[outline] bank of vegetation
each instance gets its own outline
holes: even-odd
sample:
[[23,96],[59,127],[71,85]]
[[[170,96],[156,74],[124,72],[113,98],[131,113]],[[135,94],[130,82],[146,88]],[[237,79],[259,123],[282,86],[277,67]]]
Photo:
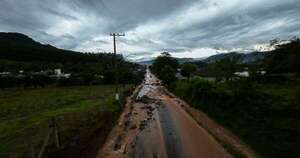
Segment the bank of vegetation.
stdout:
[[[278,157],[297,157],[300,153],[300,120],[299,116],[300,108],[300,81],[299,77],[300,51],[300,43],[299,39],[295,39],[290,43],[278,46],[276,50],[267,52],[264,59],[249,63],[243,63],[239,61],[238,55],[230,56],[212,63],[205,63],[201,62],[191,63],[198,68],[195,70],[186,64],[182,65],[175,65],[173,60],[170,55],[162,54],[154,63],[151,70],[158,75],[166,84],[171,91],[186,101],[192,106],[203,111],[219,123],[230,129],[257,152],[257,157],[269,158]],[[170,69],[170,66],[175,72],[179,68],[184,72],[181,74],[187,77],[183,80],[177,80],[174,74],[166,80],[162,69],[156,69],[156,67],[166,68]],[[246,70],[250,75],[248,77],[235,75],[235,72]],[[173,63],[168,65],[159,65],[162,58],[168,63]],[[214,77],[213,81],[207,79],[208,73],[210,78]]]

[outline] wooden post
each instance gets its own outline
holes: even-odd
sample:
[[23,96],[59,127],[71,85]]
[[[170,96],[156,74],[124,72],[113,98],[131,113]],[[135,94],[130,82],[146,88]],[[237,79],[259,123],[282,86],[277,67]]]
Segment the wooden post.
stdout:
[[38,155],[38,158],[42,158],[44,152],[49,142],[50,137],[52,133],[53,129],[50,129],[45,139],[40,151]]
[[55,120],[54,125],[54,130],[53,128],[54,132],[54,133],[56,145],[57,148],[60,148],[61,146],[59,134],[59,128],[57,123]]
[[53,132],[55,132],[56,125],[55,118],[52,118],[49,122],[49,126],[48,124],[49,130],[47,136],[45,138],[42,146],[39,153],[38,152],[38,157],[36,158],[42,158],[43,155],[47,146],[48,146],[50,138]]
[[[34,158],[36,158],[36,154],[34,146],[34,139],[32,138],[31,137],[29,141],[25,141],[24,143],[29,149],[29,157]],[[30,133],[34,133],[34,128],[32,127],[29,129]]]
[[110,36],[113,36],[114,53],[113,58],[114,56],[113,62],[115,74],[115,100],[119,101],[119,93],[118,84],[119,80],[118,82],[119,78],[118,78],[119,76],[117,75],[119,75],[117,71],[117,62],[116,51],[117,53],[116,44],[116,37],[125,36],[124,32],[123,34],[117,33],[111,33]]
[[32,140],[30,144],[29,143],[30,151],[31,156],[30,154],[31,158],[35,158],[36,154],[35,151],[33,143],[32,145]]

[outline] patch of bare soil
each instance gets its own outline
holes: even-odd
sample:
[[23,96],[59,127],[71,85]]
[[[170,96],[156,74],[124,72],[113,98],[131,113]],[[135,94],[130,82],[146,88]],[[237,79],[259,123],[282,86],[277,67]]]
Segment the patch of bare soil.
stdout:
[[130,143],[136,139],[136,134],[138,130],[138,127],[136,122],[131,122],[131,116],[139,114],[133,108],[133,104],[134,98],[138,92],[140,88],[141,87],[138,87],[132,96],[128,99],[124,109],[118,121],[118,124],[113,128],[108,137],[106,140],[106,142],[100,150],[97,157],[102,158],[121,158],[126,156],[124,155],[128,152],[128,148],[129,148],[135,145]]
[[[158,122],[157,113],[158,104],[150,97],[142,97],[136,102],[136,94],[133,94],[133,97],[129,98],[129,99],[118,121],[118,123],[113,129],[107,139],[105,144],[100,150],[97,157],[100,158],[115,158],[136,157],[151,158],[155,157],[159,157],[163,158],[167,156],[165,156],[164,144],[161,133],[158,131],[161,131],[160,126]],[[135,93],[141,92],[140,87]]]

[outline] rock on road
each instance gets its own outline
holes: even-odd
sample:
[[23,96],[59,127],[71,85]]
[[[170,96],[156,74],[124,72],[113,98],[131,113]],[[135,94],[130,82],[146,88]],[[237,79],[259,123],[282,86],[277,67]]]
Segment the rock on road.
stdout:
[[131,158],[231,158],[232,156],[203,128],[186,112],[176,100],[176,99],[167,95],[160,83],[160,82],[148,69],[145,78],[144,83],[136,90],[136,94],[129,98],[127,103],[118,121],[118,124],[113,128],[104,145],[99,151],[98,158],[123,158],[127,157]]

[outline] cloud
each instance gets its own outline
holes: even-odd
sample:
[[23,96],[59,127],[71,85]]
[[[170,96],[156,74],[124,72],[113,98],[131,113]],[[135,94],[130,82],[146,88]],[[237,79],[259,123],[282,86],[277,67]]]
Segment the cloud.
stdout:
[[242,51],[240,52],[255,50],[256,46],[263,45],[273,38],[281,38],[286,39],[296,35],[300,36],[300,5],[299,0],[254,0],[250,1],[238,0],[153,0],[133,0],[129,1],[119,0],[54,0],[50,1],[32,0],[23,1],[15,0],[2,0],[0,3],[0,31],[11,32],[20,32],[26,34],[43,43],[49,43],[61,48],[69,49],[86,52],[93,52],[97,51],[106,52],[112,51],[112,39],[108,34],[112,32],[125,32],[127,37],[121,37],[117,39],[118,45],[118,52],[124,54],[131,59],[142,59],[154,57],[163,51],[170,51],[174,57],[202,57],[212,55],[219,52]]

